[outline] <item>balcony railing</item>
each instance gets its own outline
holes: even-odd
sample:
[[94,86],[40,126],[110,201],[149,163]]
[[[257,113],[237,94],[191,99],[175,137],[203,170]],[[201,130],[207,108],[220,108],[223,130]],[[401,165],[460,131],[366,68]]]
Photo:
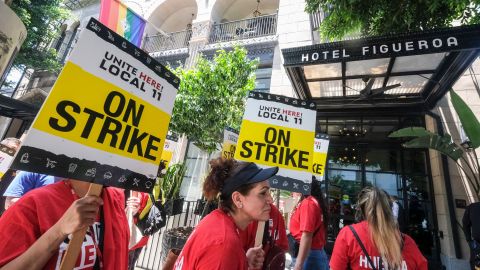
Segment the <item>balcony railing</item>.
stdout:
[[277,22],[277,14],[267,15],[261,16],[254,18],[241,20],[218,24],[214,24],[212,27],[209,40],[210,43],[226,42],[227,41],[247,39],[265,36],[274,35],[276,34]]
[[163,51],[182,48],[188,47],[189,42],[192,35],[192,30],[183,30],[185,31],[174,32],[167,34],[159,34],[151,36],[147,36],[145,39],[145,45],[144,49],[148,52],[154,52]]

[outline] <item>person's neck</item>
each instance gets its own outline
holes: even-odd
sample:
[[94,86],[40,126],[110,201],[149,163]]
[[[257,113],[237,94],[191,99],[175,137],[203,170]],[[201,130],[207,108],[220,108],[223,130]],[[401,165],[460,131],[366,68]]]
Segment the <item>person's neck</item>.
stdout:
[[245,215],[241,213],[238,211],[234,212],[230,212],[228,213],[232,218],[235,224],[239,229],[244,230],[246,229],[248,225],[252,220]]
[[69,181],[74,191],[79,198],[81,198],[85,196],[88,192],[90,184],[91,183],[76,180],[71,179],[66,181]]

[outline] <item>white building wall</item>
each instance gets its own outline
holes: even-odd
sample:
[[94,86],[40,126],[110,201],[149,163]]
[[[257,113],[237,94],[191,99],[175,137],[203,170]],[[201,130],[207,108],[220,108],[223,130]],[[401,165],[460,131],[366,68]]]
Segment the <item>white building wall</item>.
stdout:
[[[469,248],[462,229],[458,226],[457,232],[461,248],[462,258],[458,260],[455,255],[454,245],[452,233],[452,223],[461,224],[464,211],[464,209],[455,207],[455,212],[456,220],[451,220],[448,210],[448,201],[443,180],[443,169],[441,165],[437,168],[436,161],[441,159],[441,155],[436,152],[431,151],[432,174],[434,185],[434,191],[439,231],[443,232],[443,238],[440,238],[442,263],[449,269],[469,269]],[[480,61],[478,58],[472,65],[472,70],[468,69],[453,86],[453,90],[463,99],[472,110],[478,118],[480,115],[480,94],[474,83],[475,76],[480,80]],[[444,132],[450,134],[454,142],[459,144],[463,142],[461,124],[453,106],[449,94],[446,94],[438,103],[433,112],[441,117]],[[473,194],[474,192],[463,173],[450,158],[448,162],[453,199],[457,199],[466,200],[467,205],[475,201]],[[477,157],[480,152],[477,150]]]
[[295,96],[293,88],[283,66],[283,57],[280,49],[310,45],[312,44],[312,38],[309,15],[304,11],[305,7],[305,2],[302,0],[280,0],[279,6],[277,30],[278,38],[278,46],[275,48],[272,72],[270,92],[274,94],[283,95],[293,97]]

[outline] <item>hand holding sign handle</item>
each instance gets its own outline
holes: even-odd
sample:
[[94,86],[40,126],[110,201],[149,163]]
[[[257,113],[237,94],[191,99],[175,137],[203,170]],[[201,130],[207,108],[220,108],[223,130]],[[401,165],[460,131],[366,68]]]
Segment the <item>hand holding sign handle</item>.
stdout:
[[[78,257],[85,235],[89,227],[87,227],[73,233],[67,249],[62,262],[60,270],[72,270],[74,267]],[[99,196],[102,190],[103,185],[95,184],[90,184],[90,186],[86,196],[92,195]]]

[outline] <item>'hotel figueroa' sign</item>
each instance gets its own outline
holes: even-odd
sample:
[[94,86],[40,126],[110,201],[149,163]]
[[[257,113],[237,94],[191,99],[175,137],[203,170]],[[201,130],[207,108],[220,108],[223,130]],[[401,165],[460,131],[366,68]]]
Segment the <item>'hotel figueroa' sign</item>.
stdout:
[[458,27],[420,32],[362,38],[329,43],[323,43],[310,46],[295,48],[288,48],[283,50],[285,61],[285,66],[312,64],[317,64],[380,58],[394,57],[423,54],[457,51],[478,47],[480,40],[480,27],[476,26],[463,26]]

